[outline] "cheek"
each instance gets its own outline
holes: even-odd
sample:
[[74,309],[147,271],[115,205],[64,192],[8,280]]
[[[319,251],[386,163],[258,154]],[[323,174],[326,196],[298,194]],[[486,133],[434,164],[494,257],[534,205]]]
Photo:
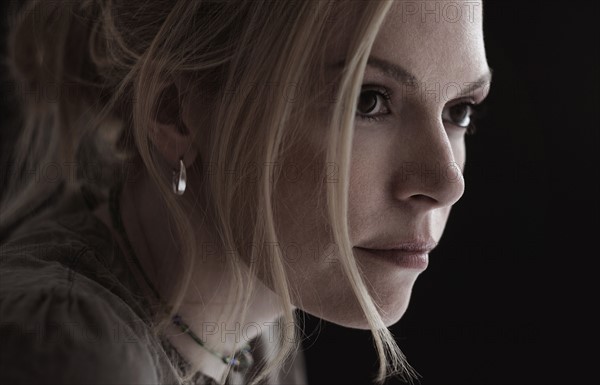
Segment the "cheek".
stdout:
[[373,223],[377,219],[375,213],[382,213],[385,209],[386,200],[389,199],[392,177],[395,153],[403,152],[403,149],[393,145],[391,139],[385,136],[385,132],[375,133],[356,127],[353,143],[350,170],[348,213],[350,236],[354,244],[364,239],[364,230],[380,228],[381,223]]
[[365,229],[371,226],[369,213],[377,212],[378,193],[381,194],[381,187],[378,182],[377,167],[371,166],[372,160],[365,157],[361,157],[361,153],[353,152],[350,174],[348,210],[348,215],[350,235],[351,240],[354,244],[360,240],[360,236],[359,229]]
[[315,156],[316,151],[309,143],[303,142],[305,144],[287,152],[285,160],[282,164],[282,175],[277,185],[274,198],[275,204],[274,208],[275,224],[281,246],[287,252],[286,261],[293,270],[298,266],[306,266],[318,261],[320,254],[326,252],[330,242],[329,238],[330,230],[327,220],[325,185],[322,180],[330,178],[332,174],[323,169],[324,160],[322,156]]

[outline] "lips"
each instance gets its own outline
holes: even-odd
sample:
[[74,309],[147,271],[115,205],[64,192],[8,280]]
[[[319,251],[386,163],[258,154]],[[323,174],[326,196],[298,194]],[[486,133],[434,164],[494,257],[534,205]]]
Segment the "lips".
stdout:
[[369,244],[364,246],[357,246],[353,249],[359,250],[363,255],[383,261],[388,262],[399,267],[410,269],[419,269],[423,270],[427,268],[428,264],[428,255],[438,244],[431,238],[415,238],[415,239],[403,241],[387,241],[385,240],[373,241]]
[[388,242],[384,241],[374,241],[367,245],[356,247],[372,250],[377,250],[386,251],[390,250],[405,251],[416,253],[428,253],[432,251],[438,244],[430,238],[424,239],[426,240],[417,239],[406,241],[393,242],[393,241]]
[[359,247],[354,248],[366,256],[381,261],[386,262],[401,268],[423,270],[427,268],[428,264],[428,253],[426,248],[421,248],[417,250],[411,250],[391,249],[387,250],[371,249]]

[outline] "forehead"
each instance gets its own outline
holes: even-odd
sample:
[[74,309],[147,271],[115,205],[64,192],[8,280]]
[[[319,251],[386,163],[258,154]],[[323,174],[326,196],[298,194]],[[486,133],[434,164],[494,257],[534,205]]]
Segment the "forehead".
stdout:
[[408,70],[421,80],[426,81],[471,81],[487,71],[482,28],[482,3],[478,1],[439,1],[435,0],[413,1],[395,0],[376,38],[371,55],[400,65]]

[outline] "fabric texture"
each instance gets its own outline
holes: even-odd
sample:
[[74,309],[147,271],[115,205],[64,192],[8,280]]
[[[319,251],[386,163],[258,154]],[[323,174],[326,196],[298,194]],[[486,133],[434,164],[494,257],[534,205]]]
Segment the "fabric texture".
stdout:
[[[40,215],[14,232],[4,244],[0,245],[0,384],[178,384],[174,373],[188,373],[189,365],[165,337],[151,334],[149,306],[111,232],[91,211],[98,201],[84,189],[66,194],[49,214]],[[263,384],[307,384],[303,353],[299,351],[290,366],[275,373]],[[255,362],[262,359],[271,348],[264,335],[250,341]],[[198,373],[185,385],[218,384],[211,377]],[[234,373],[228,377],[228,385],[246,383],[247,375]],[[251,373],[257,368],[249,368]]]

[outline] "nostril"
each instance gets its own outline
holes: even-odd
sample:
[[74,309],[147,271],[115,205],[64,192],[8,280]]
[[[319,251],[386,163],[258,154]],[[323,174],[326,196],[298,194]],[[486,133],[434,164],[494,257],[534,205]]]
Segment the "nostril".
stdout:
[[417,202],[422,202],[426,204],[435,204],[439,202],[434,198],[430,196],[423,194],[416,194],[410,197],[410,199]]

